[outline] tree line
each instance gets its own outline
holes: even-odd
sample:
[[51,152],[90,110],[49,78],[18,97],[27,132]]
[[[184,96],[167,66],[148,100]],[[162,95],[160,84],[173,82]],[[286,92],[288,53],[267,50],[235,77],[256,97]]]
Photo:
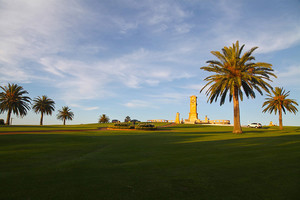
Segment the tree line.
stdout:
[[[8,83],[8,85],[4,86],[0,86],[2,90],[0,94],[0,114],[7,112],[7,116],[5,124],[10,125],[11,114],[14,114],[23,118],[31,108],[31,98],[27,96],[28,92],[22,88],[23,87],[16,84],[12,84]],[[40,125],[43,125],[43,121],[44,115],[51,115],[55,110],[55,101],[45,95],[39,96],[33,99],[33,103],[32,108],[35,113],[41,113],[40,121]],[[67,120],[73,120],[74,114],[68,106],[63,106],[59,111],[58,109],[57,119],[62,120],[64,126]]]
[[[108,123],[110,122],[110,118],[105,114],[102,114],[102,116],[101,114],[98,122],[101,123]],[[130,116],[126,116],[124,120],[124,122],[131,122],[131,121],[135,122],[139,122],[139,120],[133,119],[135,120],[131,120]],[[112,120],[112,123],[120,122],[121,121],[114,119],[116,120]]]

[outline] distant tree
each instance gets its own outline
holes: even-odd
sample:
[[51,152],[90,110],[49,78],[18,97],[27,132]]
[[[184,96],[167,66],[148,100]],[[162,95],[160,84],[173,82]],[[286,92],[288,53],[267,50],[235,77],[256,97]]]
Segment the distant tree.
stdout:
[[243,92],[248,97],[255,98],[255,94],[254,90],[258,91],[262,96],[263,94],[262,90],[267,92],[273,87],[266,81],[271,81],[270,76],[277,77],[273,73],[272,65],[268,63],[258,62],[254,63],[255,57],[251,54],[259,47],[254,47],[242,55],[242,51],[245,45],[240,46],[238,41],[230,47],[224,47],[221,52],[217,51],[210,52],[219,59],[217,60],[211,60],[207,61],[208,65],[200,68],[206,71],[215,73],[204,80],[209,82],[201,89],[201,93],[206,87],[211,86],[207,89],[206,93],[209,102],[217,101],[220,96],[220,105],[224,104],[227,94],[228,94],[230,103],[233,99],[234,111],[234,124],[233,133],[242,133],[240,121],[240,115],[239,100],[243,101]]
[[109,123],[109,119],[110,120],[108,116],[105,115],[107,114],[103,114],[100,116],[99,123]]
[[270,92],[267,96],[270,98],[266,98],[266,101],[264,102],[262,107],[266,107],[265,108],[262,112],[267,112],[271,113],[274,111],[276,116],[277,112],[278,112],[279,116],[279,127],[282,131],[283,127],[282,118],[282,113],[283,111],[285,115],[286,114],[286,110],[295,114],[299,110],[295,107],[299,105],[298,104],[295,100],[286,98],[289,96],[290,91],[286,92],[283,88],[276,87],[274,88],[276,89],[272,90],[273,96]]
[[41,113],[40,124],[41,125],[43,125],[43,118],[44,114],[48,115],[52,115],[52,111],[56,110],[55,109],[55,105],[54,107],[55,102],[51,99],[44,95],[45,96],[39,97],[39,96],[33,100],[34,104],[33,105],[33,110],[37,113]]
[[65,125],[66,120],[73,120],[74,116],[74,114],[69,107],[65,106],[63,106],[61,110],[58,111],[57,118],[58,119],[63,121],[63,125]]
[[0,125],[5,125],[4,119],[0,119]]
[[126,116],[126,119],[125,117],[124,122],[130,122],[131,120],[132,119],[128,116]]
[[27,96],[23,96],[29,93],[27,91],[23,89],[23,87],[16,84],[11,84],[9,83],[8,85],[3,87],[1,85],[0,88],[4,91],[0,93],[0,113],[7,111],[7,116],[6,125],[10,125],[10,120],[12,112],[13,113],[17,115],[22,117],[26,115],[28,110],[30,109],[30,102],[31,98]]

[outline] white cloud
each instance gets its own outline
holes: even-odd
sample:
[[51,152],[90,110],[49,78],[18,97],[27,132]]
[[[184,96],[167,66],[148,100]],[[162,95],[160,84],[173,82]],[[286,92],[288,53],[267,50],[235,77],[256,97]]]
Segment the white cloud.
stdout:
[[188,13],[184,11],[181,7],[174,3],[162,2],[158,3],[158,5],[156,1],[155,6],[154,4],[149,7],[151,9],[147,10],[150,12],[148,14],[149,18],[148,20],[149,24],[153,25],[160,24],[164,24],[172,22],[179,22],[188,15]]
[[278,72],[278,77],[281,78],[299,77],[300,75],[300,66],[290,66],[292,67],[288,67],[286,71],[282,72]]
[[166,104],[171,103],[178,103],[184,101],[188,96],[193,95],[189,92],[184,92],[179,93],[175,92],[166,92],[164,93],[163,93],[147,95],[149,97],[154,101],[158,103],[162,103]]
[[186,85],[181,87],[181,88],[194,90],[198,90],[199,91],[203,88],[204,84],[189,84],[191,85]]
[[300,43],[300,25],[295,24],[295,26],[289,27],[287,26],[289,25],[284,25],[285,21],[277,21],[276,23],[278,27],[274,27],[266,25],[263,27],[269,27],[267,28],[263,28],[259,30],[254,30],[256,33],[252,35],[246,35],[248,36],[242,38],[244,43],[245,43],[250,47],[257,46],[259,47],[256,52],[261,53],[267,53],[281,50],[286,49]]
[[139,100],[133,100],[131,101],[130,101],[124,104],[124,106],[131,108],[157,108],[157,106],[156,106],[151,103],[147,101]]
[[70,104],[70,108],[71,107],[79,108],[86,111],[97,110],[100,108],[97,106],[92,107],[88,107],[77,104]]
[[186,24],[182,24],[180,25],[176,25],[175,28],[176,32],[180,34],[182,34],[190,32],[190,31],[193,26],[194,25]]
[[277,77],[278,77],[274,82],[278,84],[277,86],[281,87],[282,86],[297,86],[299,89],[300,83],[300,78],[299,80],[300,72],[300,66],[290,66],[285,68],[284,71],[282,70],[276,72]]
[[[80,12],[81,14],[80,8],[75,4],[70,8],[65,2],[57,1],[41,1],[34,0],[30,1],[1,1],[0,16],[0,41],[0,66],[2,65],[5,71],[15,74],[16,79],[23,82],[37,77],[33,74],[39,69],[33,68],[36,67],[35,62],[45,55],[51,55],[68,50],[69,46],[67,42],[69,30],[73,25],[69,20],[72,15],[73,21]],[[8,79],[12,80],[10,74],[2,74],[2,79]],[[30,63],[30,68],[26,66]],[[18,73],[13,72],[18,70]]]
[[159,53],[147,51],[143,49],[134,52],[120,57],[105,61],[98,61],[91,63],[73,60],[69,60],[58,57],[45,57],[40,59],[40,64],[42,64],[44,70],[52,74],[54,82],[54,86],[61,91],[62,98],[70,100],[89,99],[101,98],[101,96],[112,96],[114,92],[113,90],[108,90],[107,88],[121,87],[138,88],[148,86],[155,86],[163,82],[169,82],[178,79],[187,78],[191,76],[185,69],[181,69],[168,67],[171,63],[164,65],[157,63],[154,64],[153,61],[164,61],[165,57]]
[[[214,22],[208,27],[207,32],[212,36],[210,46],[220,46],[220,50],[224,46],[230,45],[238,40],[248,48],[256,46],[260,48],[255,52],[262,53],[266,53],[286,49],[292,46],[299,44],[300,38],[299,12],[296,13],[291,10],[279,9],[281,2],[277,9],[269,10],[273,8],[272,5],[267,12],[264,10],[256,10],[255,15],[249,12],[249,6],[248,2],[238,1],[225,1],[221,0],[212,3],[216,5],[212,7],[217,14]],[[250,4],[258,4],[257,8],[265,6],[263,1],[259,2],[254,2]],[[283,2],[282,8],[287,5]]]

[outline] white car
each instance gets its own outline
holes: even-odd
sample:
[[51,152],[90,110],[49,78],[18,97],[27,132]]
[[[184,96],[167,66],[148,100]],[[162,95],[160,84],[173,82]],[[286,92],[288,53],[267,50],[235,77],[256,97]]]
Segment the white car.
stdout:
[[259,123],[251,123],[250,125],[249,123],[247,127],[252,128],[262,128],[262,125]]

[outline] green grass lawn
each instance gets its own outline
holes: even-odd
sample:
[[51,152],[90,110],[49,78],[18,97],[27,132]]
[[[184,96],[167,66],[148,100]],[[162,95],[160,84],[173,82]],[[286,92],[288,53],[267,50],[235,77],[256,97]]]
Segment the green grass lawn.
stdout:
[[99,124],[72,126],[53,126],[7,127],[0,127],[0,132],[31,130],[57,129],[61,130],[92,129],[79,132],[37,132],[12,135],[0,135],[0,199],[111,199],[257,199],[299,199],[300,193],[300,127],[286,127],[282,132],[276,128],[250,129],[244,128],[244,134],[236,135],[231,133],[232,127],[185,125],[162,128],[156,131],[141,131],[91,130],[99,128]]
[[42,126],[32,125],[23,125],[5,126],[0,126],[0,133],[7,132],[11,132],[20,131],[24,132],[31,131],[45,131],[64,130],[72,130],[91,129],[96,129],[99,127],[104,127],[108,125],[106,124],[83,124],[79,125],[46,125]]

